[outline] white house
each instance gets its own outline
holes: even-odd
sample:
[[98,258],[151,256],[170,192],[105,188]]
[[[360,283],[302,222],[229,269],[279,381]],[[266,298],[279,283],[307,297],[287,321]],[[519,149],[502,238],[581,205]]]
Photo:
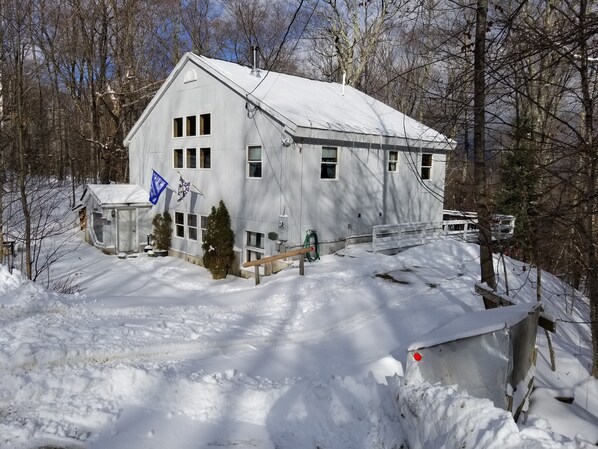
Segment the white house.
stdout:
[[[322,254],[343,247],[348,239],[369,238],[373,225],[442,220],[446,153],[453,148],[455,142],[352,87],[277,73],[257,70],[232,63],[187,53],[176,66],[125,139],[130,159],[130,182],[149,190],[153,169],[170,184],[153,210],[154,214],[168,210],[174,218],[174,233],[171,253],[200,262],[202,236],[211,208],[223,200],[230,213],[240,263],[301,245],[308,230],[316,230]],[[176,204],[179,175],[192,183],[191,192],[183,201]]]

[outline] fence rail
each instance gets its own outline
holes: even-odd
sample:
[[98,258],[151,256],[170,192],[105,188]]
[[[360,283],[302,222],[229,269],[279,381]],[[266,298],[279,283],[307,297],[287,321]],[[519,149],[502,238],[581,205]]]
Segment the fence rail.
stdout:
[[396,224],[374,226],[372,236],[372,246],[373,252],[377,252],[385,250],[400,250],[404,247],[418,245],[443,238],[445,234],[442,222],[424,222],[420,223]]
[[[455,219],[448,218],[441,222],[422,222],[402,224],[393,224],[374,226],[372,233],[372,251],[376,252],[393,250],[400,251],[403,247],[419,245],[432,241],[448,238],[458,239],[467,242],[478,242],[478,221],[475,213],[462,213],[461,218]],[[508,215],[493,215],[491,225],[492,239],[496,241],[502,241],[513,237],[515,226],[515,217]]]

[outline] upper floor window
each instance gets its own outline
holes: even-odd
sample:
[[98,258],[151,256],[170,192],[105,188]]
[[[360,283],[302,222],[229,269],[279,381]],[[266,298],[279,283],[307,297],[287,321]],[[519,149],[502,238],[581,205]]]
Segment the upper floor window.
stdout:
[[197,121],[197,117],[195,116],[187,116],[186,119],[186,131],[185,135],[188,136],[196,136],[197,134],[197,129],[196,125]]
[[[178,169],[179,168],[194,169],[198,168],[198,157],[196,148],[177,148],[173,150],[173,167]],[[202,154],[203,148],[200,151],[200,158],[205,158],[205,154]],[[205,164],[205,160],[200,160],[201,164]],[[209,167],[204,167],[203,165],[199,168],[211,168]]]
[[197,168],[197,153],[196,148],[187,148],[186,151],[186,168],[192,169]]
[[397,172],[398,170],[398,151],[391,150],[388,154],[388,171],[391,172]]
[[424,153],[422,154],[421,163],[421,179],[424,180],[430,180],[431,178],[432,162],[432,154]]
[[173,149],[173,167],[176,168],[184,168],[184,166],[183,149],[181,148],[177,149]]
[[248,173],[248,177],[253,178],[262,178],[262,146],[248,146],[247,155]]
[[183,118],[181,117],[177,117],[179,118],[174,118],[173,123],[173,137],[183,137]]
[[210,169],[211,167],[211,149],[209,148],[201,148],[200,151],[200,168],[205,169]]
[[321,172],[321,179],[337,179],[338,152],[338,149],[334,147],[322,147]]
[[211,114],[207,113],[208,114],[202,114],[199,116],[200,126],[200,135],[207,135],[211,134]]

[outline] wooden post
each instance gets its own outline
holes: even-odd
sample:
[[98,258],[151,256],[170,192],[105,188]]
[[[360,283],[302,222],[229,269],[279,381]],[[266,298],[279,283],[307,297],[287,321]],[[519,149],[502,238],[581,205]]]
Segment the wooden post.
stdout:
[[259,265],[255,265],[255,285],[259,285],[260,283]]
[[[556,357],[552,342],[551,336],[546,329],[544,329],[546,338],[547,340],[550,359],[551,365],[551,369],[553,372],[556,371]],[[538,266],[536,267],[537,275],[537,301],[541,303],[542,295],[542,269]]]
[[305,254],[301,254],[299,264],[299,274],[303,276],[304,274],[304,264]]

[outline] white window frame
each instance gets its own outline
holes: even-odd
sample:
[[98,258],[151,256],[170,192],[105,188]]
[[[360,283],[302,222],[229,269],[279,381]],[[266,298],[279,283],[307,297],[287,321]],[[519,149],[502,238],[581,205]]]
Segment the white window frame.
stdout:
[[[248,145],[246,151],[246,177],[249,179],[262,179],[263,175],[263,147],[260,145]],[[260,148],[260,160],[250,160],[250,149],[254,148]],[[251,176],[251,170],[250,168],[252,164],[259,165],[259,176]]]
[[[199,224],[198,220],[200,215],[184,211],[174,211],[174,237],[181,239],[186,239],[192,241],[199,241]],[[195,226],[190,225],[190,217],[195,215]],[[191,236],[191,229],[195,230],[196,239]]]
[[[211,147],[201,147],[200,149],[199,147],[198,159],[199,165],[198,163],[198,168],[200,169],[207,170],[211,170],[212,166],[212,156]],[[206,167],[204,158],[202,158],[202,153],[206,150],[208,150],[209,154],[209,166]]]
[[[262,259],[265,255],[265,247],[266,235],[260,232],[245,230],[245,252],[244,250],[245,263],[255,259],[251,258],[250,253],[258,255],[257,259]],[[258,245],[260,242],[257,238],[259,236],[261,236],[261,247],[259,246],[250,244],[251,235],[256,235],[256,242]]]
[[[420,161],[420,176],[422,180],[427,181],[431,180],[432,178],[433,157],[433,153],[422,153]],[[429,164],[424,165],[424,159],[429,159]]]
[[[198,159],[197,148],[195,147],[187,147],[189,148],[185,148],[185,167],[183,168],[190,169],[197,169],[198,167]],[[192,164],[189,162],[193,160],[191,156],[191,150],[193,150],[195,154],[194,155],[194,164]]]
[[[172,134],[171,134],[173,138],[183,138],[185,135],[184,125],[185,123],[185,117],[180,116],[182,117],[174,117],[172,121]],[[176,131],[179,126],[177,125],[177,121],[180,121],[180,135],[177,135]]]
[[[186,226],[187,236],[187,240],[198,241],[199,237],[198,230],[199,232],[198,223],[198,214],[188,213],[185,216],[187,221]],[[191,226],[191,217],[195,217],[195,226]],[[192,237],[192,230],[194,230],[195,234],[195,238]]]
[[[195,115],[188,115],[190,116],[185,116],[184,120],[185,124],[185,129],[184,136],[187,137],[193,137],[197,136],[198,132],[198,123],[197,116]],[[191,127],[190,124],[190,120],[193,120],[193,124],[194,132],[192,135],[190,132]]]
[[[212,126],[211,113],[202,113],[204,114],[199,114],[199,116],[197,126],[197,135],[202,136],[208,136],[212,134],[211,131]],[[208,116],[209,126],[209,132],[204,132],[205,125],[204,121],[206,116],[207,118]]]
[[209,224],[209,216],[207,215],[200,215],[199,218],[199,225],[201,232],[201,243],[205,242],[205,237],[207,233],[207,228]]
[[[184,239],[186,235],[185,232],[185,212],[177,211],[175,211],[174,216],[174,220],[173,224],[175,229],[174,230],[174,237]],[[179,222],[179,217],[181,217],[182,215],[182,222]],[[182,235],[179,235],[179,231],[182,231]]]
[[[390,173],[397,173],[399,169],[399,151],[397,150],[389,150],[388,155],[387,167],[387,171]],[[394,160],[391,156],[394,154],[396,157]]]
[[[185,149],[183,148],[174,148],[172,154],[172,164],[173,168],[177,169],[180,168],[185,168]],[[180,152],[180,161],[181,163],[179,167],[177,164],[177,152]]]
[[[339,147],[323,146],[321,150],[320,178],[321,180],[328,181],[335,181],[339,179]],[[334,150],[336,154],[333,162],[326,160],[325,162],[324,153],[325,150]],[[324,166],[332,166],[334,170],[334,177],[323,177],[323,172]]]

